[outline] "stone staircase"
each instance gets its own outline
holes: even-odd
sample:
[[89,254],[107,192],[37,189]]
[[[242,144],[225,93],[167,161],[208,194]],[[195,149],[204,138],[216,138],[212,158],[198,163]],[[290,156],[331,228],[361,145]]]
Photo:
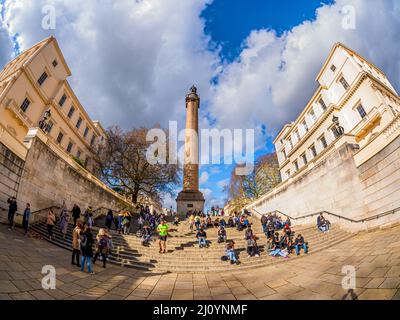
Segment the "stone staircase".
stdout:
[[[257,235],[260,252],[260,257],[248,257],[246,251],[246,243],[244,239],[244,231],[240,232],[233,228],[227,228],[228,239],[232,239],[236,242],[235,246],[241,265],[232,265],[227,261],[222,261],[221,257],[225,252],[225,243],[217,243],[217,228],[206,229],[208,248],[198,248],[198,243],[194,233],[190,232],[187,222],[183,220],[178,227],[170,226],[171,231],[167,243],[167,254],[159,254],[157,236],[153,236],[153,239],[148,246],[143,246],[135,233],[137,226],[133,225],[130,230],[135,230],[129,235],[120,235],[112,230],[114,249],[108,258],[109,263],[135,268],[160,272],[196,272],[215,271],[219,272],[261,267],[307,256],[303,253],[298,257],[294,254],[290,254],[290,259],[276,258],[270,257],[265,250],[266,238],[262,231],[260,220],[253,219],[252,224],[253,232]],[[317,252],[341,242],[353,236],[353,234],[347,232],[334,225],[328,233],[320,233],[313,224],[291,227],[295,234],[301,233],[309,244],[309,254]],[[57,226],[54,230],[55,240],[49,240],[47,236],[47,228],[44,222],[39,222],[32,225],[30,229],[41,235],[46,240],[65,249],[71,250],[72,225],[69,225],[67,235],[64,240]],[[104,220],[97,220],[92,233],[96,234],[98,229],[104,225]]]

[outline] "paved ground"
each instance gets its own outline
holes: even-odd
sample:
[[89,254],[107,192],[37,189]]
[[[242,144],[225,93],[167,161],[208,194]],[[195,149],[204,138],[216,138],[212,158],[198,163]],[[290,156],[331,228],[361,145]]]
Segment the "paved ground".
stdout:
[[[142,271],[111,266],[104,269],[96,265],[94,269],[95,275],[84,274],[76,267],[70,265],[70,253],[44,241],[22,236],[21,230],[8,231],[4,225],[0,225],[0,299],[185,299],[342,299],[347,293],[347,298],[370,299],[400,299],[400,227],[359,235],[341,244],[321,252],[293,261],[286,261],[280,264],[245,272],[226,273],[182,274],[171,273],[161,274],[147,273]],[[56,290],[43,290],[41,284],[43,265],[54,265],[57,273]],[[346,265],[350,265],[356,267],[356,289],[351,294],[341,286],[344,275],[341,268]]]

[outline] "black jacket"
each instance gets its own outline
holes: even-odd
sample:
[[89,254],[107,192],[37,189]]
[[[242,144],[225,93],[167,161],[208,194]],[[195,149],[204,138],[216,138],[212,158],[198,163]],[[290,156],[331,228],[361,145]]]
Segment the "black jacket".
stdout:
[[93,248],[94,240],[93,236],[91,232],[87,230],[87,231],[83,233],[83,237],[81,235],[81,239],[84,238],[85,239],[86,237],[86,245],[83,245],[82,241],[81,243],[81,251],[83,256],[88,257],[92,257],[93,255]]
[[14,214],[17,210],[17,205],[16,201],[9,199],[7,201],[9,205],[9,213],[10,213]]
[[72,216],[75,218],[79,218],[81,214],[81,208],[80,210],[79,206],[77,206],[73,208],[72,211]]

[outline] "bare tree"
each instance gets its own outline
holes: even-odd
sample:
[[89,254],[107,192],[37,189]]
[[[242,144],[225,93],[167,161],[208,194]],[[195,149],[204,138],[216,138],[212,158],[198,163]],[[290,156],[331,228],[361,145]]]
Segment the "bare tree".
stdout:
[[[231,175],[229,184],[223,189],[227,194],[227,200],[233,209],[238,211],[246,205],[257,198],[273,189],[281,181],[279,171],[279,167],[275,152],[271,154],[267,154],[259,157],[256,161],[254,169],[249,175],[244,176],[235,174],[236,168],[233,168]],[[238,168],[241,165],[237,165]]]
[[101,172],[101,177],[110,187],[119,192],[131,197],[133,203],[137,203],[139,196],[145,196],[150,198],[155,201],[160,202],[160,195],[167,193],[172,194],[175,185],[179,183],[179,171],[177,164],[168,164],[168,159],[166,164],[150,164],[146,158],[146,152],[150,143],[146,141],[146,135],[149,129],[143,127],[128,131],[124,131],[117,126],[107,129],[107,136],[104,143],[98,147],[98,151],[97,164]]

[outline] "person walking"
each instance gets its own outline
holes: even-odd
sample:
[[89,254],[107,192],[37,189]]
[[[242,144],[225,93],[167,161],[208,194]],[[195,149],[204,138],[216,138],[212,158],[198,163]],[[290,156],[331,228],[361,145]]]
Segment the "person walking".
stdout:
[[93,250],[92,245],[93,247],[94,241],[93,236],[89,227],[87,226],[86,226],[84,231],[80,238],[80,247],[82,256],[81,259],[81,270],[83,273],[85,269],[85,265],[86,261],[87,263],[88,272],[93,275],[95,273],[92,271],[91,260],[93,256]]
[[107,214],[105,220],[105,225],[108,230],[112,229],[111,228],[112,223],[114,219],[112,210],[110,209]]
[[61,209],[60,216],[60,231],[61,231],[63,235],[63,239],[65,239],[68,228],[68,224],[70,217],[64,201]]
[[73,220],[74,221],[73,228],[75,228],[77,224],[77,220],[79,219],[81,214],[81,210],[79,206],[75,204],[74,205],[72,210],[72,214]]
[[76,259],[76,265],[79,267],[81,267],[80,260],[80,238],[82,230],[82,223],[78,221],[76,226],[73,231],[72,238],[72,247],[73,251],[72,254],[72,259],[71,264],[74,265],[75,265],[75,257]]
[[93,259],[93,263],[94,265],[99,255],[101,255],[103,262],[103,268],[106,268],[106,256],[108,252],[109,242],[108,236],[106,232],[106,230],[101,228],[98,233],[96,237],[96,251]]
[[50,240],[54,239],[53,233],[53,229],[56,221],[56,217],[52,209],[50,209],[48,213],[47,220],[47,225],[48,235]]
[[31,212],[30,208],[30,204],[28,202],[27,204],[23,214],[23,227],[25,231],[24,234],[27,235],[29,227],[29,220]]
[[166,253],[166,243],[168,235],[168,228],[169,230],[168,224],[166,224],[165,220],[161,220],[160,224],[158,225],[157,230],[159,234],[159,246],[160,248],[159,253]]
[[14,228],[14,221],[15,213],[18,211],[16,199],[15,197],[12,197],[8,199],[7,202],[9,204],[9,208],[8,215],[9,226],[8,230],[10,230]]

